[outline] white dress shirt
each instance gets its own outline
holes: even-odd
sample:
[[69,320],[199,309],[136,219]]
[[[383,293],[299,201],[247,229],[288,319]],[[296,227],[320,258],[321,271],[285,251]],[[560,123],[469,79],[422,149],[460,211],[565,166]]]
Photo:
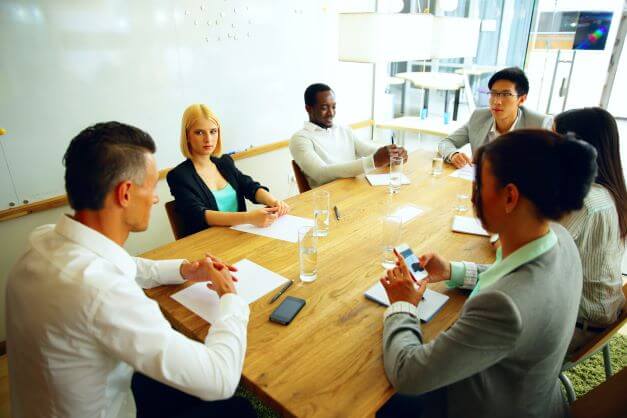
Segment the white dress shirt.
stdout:
[[142,289],[160,285],[183,283],[179,270],[182,260],[154,261],[132,257],[121,247],[103,235],[67,216],[63,216],[58,224],[39,227],[31,234],[29,247],[9,274],[7,288],[7,334],[12,412],[13,417],[116,417],[130,394],[130,383],[134,369],[169,386],[206,400],[225,399],[233,394],[239,381],[246,349],[246,330],[249,313],[248,305],[237,295],[225,295],[220,300],[220,319],[213,324],[204,344],[192,340],[173,330],[162,314],[157,303],[146,296]]
[[516,129],[521,129],[516,127],[520,118],[520,112],[521,114],[520,108],[517,113],[517,116],[515,120],[508,131],[504,132],[498,132],[496,126],[496,122],[493,118],[493,122],[491,127],[487,134],[485,143],[489,143],[493,141],[498,137],[503,134],[511,132]]
[[310,122],[305,122],[303,129],[294,134],[289,143],[289,148],[294,160],[303,172],[309,184],[313,188],[330,182],[336,179],[354,177],[360,174],[367,173],[375,169],[373,156],[379,146],[370,141],[365,141],[356,137],[350,128],[336,125],[326,129]]

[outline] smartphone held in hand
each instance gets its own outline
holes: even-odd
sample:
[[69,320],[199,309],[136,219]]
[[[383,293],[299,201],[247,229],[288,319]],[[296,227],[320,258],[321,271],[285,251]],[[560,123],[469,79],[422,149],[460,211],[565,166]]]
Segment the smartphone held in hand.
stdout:
[[428,276],[428,274],[421,264],[418,258],[407,244],[401,244],[395,247],[396,253],[400,256],[403,261],[412,275],[416,282],[419,282]]

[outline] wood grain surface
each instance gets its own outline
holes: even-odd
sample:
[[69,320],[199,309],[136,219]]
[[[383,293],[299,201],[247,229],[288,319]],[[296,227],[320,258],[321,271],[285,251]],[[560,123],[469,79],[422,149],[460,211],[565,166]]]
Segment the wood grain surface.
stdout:
[[[214,227],[144,254],[148,258],[158,259],[179,258],[196,259],[209,252],[231,263],[247,258],[296,282],[285,294],[306,299],[306,306],[289,326],[278,325],[267,320],[284,296],[272,305],[268,303],[273,291],[251,305],[251,315],[248,330],[248,347],[243,374],[243,382],[260,397],[287,416],[310,417],[371,417],[393,395],[393,389],[387,380],[382,365],[382,324],[383,307],[365,299],[364,292],[382,276],[381,257],[381,217],[409,203],[424,209],[425,213],[403,225],[402,238],[418,254],[431,250],[451,259],[490,262],[495,258],[486,238],[454,233],[450,229],[458,192],[470,195],[471,182],[449,176],[453,169],[446,167],[442,176],[434,178],[429,175],[432,152],[417,151],[409,156],[404,172],[413,182],[394,195],[389,195],[386,187],[371,187],[364,177],[339,180],[321,187],[331,193],[331,207],[337,205],[341,214],[340,222],[331,214],[330,235],[318,241],[318,279],[312,283],[301,283],[298,279],[299,268],[297,245],[220,227]],[[210,325],[169,297],[186,285],[166,286],[146,291],[156,301],[175,328],[191,338],[203,340]],[[447,329],[456,319],[468,294],[460,290],[447,290],[442,282],[429,286],[450,296],[448,303],[423,329],[428,342]],[[312,217],[312,191],[287,199],[295,216]]]

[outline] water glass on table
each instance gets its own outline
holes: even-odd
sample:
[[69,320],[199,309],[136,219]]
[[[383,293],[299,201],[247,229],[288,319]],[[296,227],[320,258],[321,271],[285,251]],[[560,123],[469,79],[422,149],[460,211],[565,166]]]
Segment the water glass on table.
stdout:
[[433,157],[432,160],[431,175],[435,177],[440,176],[443,172],[443,160],[442,156],[440,156],[439,152],[436,152]]
[[402,224],[402,218],[399,216],[393,216],[389,215],[382,218],[382,238],[381,242],[382,254],[382,266],[386,269],[394,268],[396,264],[396,258],[394,254],[394,248],[400,244]]
[[389,172],[389,190],[391,194],[399,193],[402,184],[403,166],[404,161],[402,156],[397,154],[390,155]]
[[465,193],[459,193],[457,194],[456,195],[456,204],[455,209],[458,213],[462,214],[467,211],[468,211],[469,208],[467,204],[469,197],[469,195]]
[[312,282],[316,280],[317,276],[317,238],[315,234],[315,227],[309,226],[299,228],[298,233],[299,256],[300,272],[300,278],[302,282]]
[[315,226],[314,235],[318,237],[324,237],[328,235],[329,229],[330,212],[329,207],[330,193],[323,190],[316,190],[313,195],[314,201],[314,218]]

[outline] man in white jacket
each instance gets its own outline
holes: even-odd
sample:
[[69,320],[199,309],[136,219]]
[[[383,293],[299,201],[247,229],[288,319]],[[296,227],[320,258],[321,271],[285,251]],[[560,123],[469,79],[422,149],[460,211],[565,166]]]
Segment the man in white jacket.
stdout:
[[305,108],[309,116],[309,121],[305,123],[303,129],[294,134],[290,141],[289,148],[294,160],[303,172],[309,184],[313,188],[330,182],[336,179],[352,177],[372,171],[376,168],[383,167],[389,164],[391,155],[400,155],[407,161],[407,153],[405,149],[395,145],[379,146],[371,141],[365,141],[357,138],[350,128],[332,124],[336,111],[336,102],[334,92],[328,85],[318,83],[309,86],[304,93]]
[[[207,402],[231,397],[239,382],[246,350],[246,330],[249,314],[248,305],[236,294],[229,266],[210,256],[197,261],[177,260],[155,261],[132,257],[122,248],[129,234],[147,229],[152,205],[159,200],[155,192],[158,174],[154,156],[155,144],[148,134],[136,128],[116,122],[107,122],[88,127],[72,140],[64,157],[66,190],[74,215],[63,215],[57,224],[39,227],[31,234],[28,248],[9,274],[7,289],[7,327],[12,413],[14,417],[117,417],[131,394],[131,379],[137,382],[140,394],[135,396],[139,417],[158,416],[194,416],[231,410],[236,415],[255,416],[247,401]],[[205,281],[220,297],[220,317],[212,326],[204,343],[194,341],[173,330],[160,311],[156,302],[146,297],[142,289],[167,284],[178,284],[186,281]],[[144,391],[151,386],[156,392],[152,396]]]

